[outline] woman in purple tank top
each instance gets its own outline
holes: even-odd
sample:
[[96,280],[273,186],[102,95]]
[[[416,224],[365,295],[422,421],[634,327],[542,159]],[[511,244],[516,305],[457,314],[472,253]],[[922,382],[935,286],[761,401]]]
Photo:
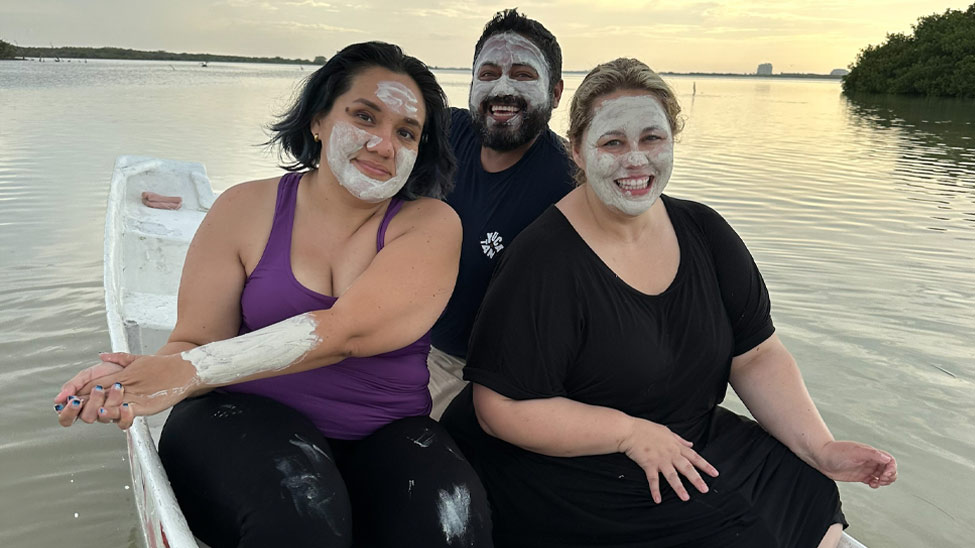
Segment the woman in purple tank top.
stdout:
[[202,223],[188,251],[179,292],[178,321],[168,343],[154,356],[110,355],[69,381],[56,399],[60,424],[115,422],[125,429],[135,417],[173,408],[160,439],[159,452],[187,520],[196,535],[210,546],[491,546],[490,520],[483,487],[450,436],[428,416],[431,406],[426,365],[430,328],[445,306],[456,280],[461,238],[460,219],[440,198],[448,191],[455,162],[446,139],[447,99],[426,65],[390,44],[372,42],[347,46],[307,80],[295,102],[272,127],[271,141],[292,159],[285,177],[242,183],[222,193]]

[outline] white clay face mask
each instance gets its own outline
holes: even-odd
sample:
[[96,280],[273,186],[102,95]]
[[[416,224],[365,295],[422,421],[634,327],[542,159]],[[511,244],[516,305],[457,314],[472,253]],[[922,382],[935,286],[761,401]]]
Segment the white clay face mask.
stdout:
[[373,149],[382,142],[381,138],[345,122],[335,122],[328,140],[327,157],[328,165],[340,184],[356,197],[365,201],[375,203],[391,198],[404,186],[416,160],[417,152],[405,147],[398,147],[395,154],[395,175],[384,181],[370,177],[359,170],[353,163],[356,156],[363,148]]
[[376,96],[385,104],[389,107],[391,111],[402,116],[406,116],[415,118],[418,111],[418,101],[414,93],[405,85],[399,82],[391,81],[380,81],[377,86]]
[[[506,32],[491,36],[484,44],[474,64],[474,77],[471,88],[469,103],[471,112],[478,112],[484,100],[488,98],[510,96],[519,97],[525,100],[529,109],[543,109],[549,105],[550,95],[548,91],[550,68],[539,48],[527,38],[512,32]],[[535,80],[519,80],[510,78],[512,65],[525,65],[533,68],[539,77]],[[494,80],[482,81],[477,78],[485,64],[493,65],[500,73],[500,77]],[[504,109],[513,107],[497,107]]]
[[[609,207],[631,216],[639,215],[650,208],[666,187],[673,169],[673,135],[664,110],[658,99],[650,95],[616,97],[605,101],[597,107],[581,146],[587,182],[599,199]],[[647,139],[654,134],[658,139]]]
[[196,369],[196,379],[210,385],[228,384],[257,373],[281,370],[296,362],[322,341],[316,333],[317,323],[312,315],[306,313],[282,321],[253,332],[230,339],[211,343],[181,353],[182,359],[190,362]]

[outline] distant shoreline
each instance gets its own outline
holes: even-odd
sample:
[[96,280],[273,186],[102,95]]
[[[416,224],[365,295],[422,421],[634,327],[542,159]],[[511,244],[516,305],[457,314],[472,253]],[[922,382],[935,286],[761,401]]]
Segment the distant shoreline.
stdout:
[[782,73],[763,75],[751,73],[713,73],[691,72],[687,73],[675,72],[661,72],[660,74],[664,76],[682,76],[705,77],[737,77],[756,78],[760,79],[765,78],[798,78],[811,79],[842,80],[843,75],[816,74],[812,73]]
[[[311,65],[323,65],[326,59],[321,55],[313,60],[276,57],[258,57],[223,55],[200,53],[176,53],[164,51],[148,51],[109,47],[96,48],[82,47],[17,47],[14,54],[16,59],[27,60],[34,58],[43,59],[91,59],[169,61],[220,62]],[[659,73],[666,76],[717,77],[774,78],[792,78],[839,80],[843,77],[826,74],[802,73],[781,73],[766,75],[751,73],[666,72]],[[450,67],[430,66],[433,70],[470,71],[470,67]],[[563,74],[584,75],[589,72],[585,70],[564,70]]]
[[38,59],[91,59],[169,61],[189,61],[205,63],[214,62],[231,62],[277,64],[294,64],[307,65],[324,64],[325,58],[320,56],[313,60],[296,58],[292,59],[279,57],[257,57],[200,53],[174,53],[161,50],[157,51],[149,51],[110,47],[93,48],[89,47],[26,47],[18,46],[14,48],[13,55],[15,59],[19,58],[23,60]]
[[[664,76],[680,76],[703,77],[735,77],[758,78],[799,78],[816,79],[839,80],[844,76],[837,75],[806,73],[780,73],[768,75],[761,75],[753,73],[717,73],[695,72],[659,72]],[[429,66],[433,70],[458,71],[471,72],[470,67],[449,67]],[[589,70],[563,70],[562,74],[583,75],[588,74]]]

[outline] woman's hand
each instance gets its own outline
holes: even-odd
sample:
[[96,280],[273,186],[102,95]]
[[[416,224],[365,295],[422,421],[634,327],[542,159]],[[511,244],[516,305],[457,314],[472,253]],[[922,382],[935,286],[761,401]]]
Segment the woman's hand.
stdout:
[[67,404],[70,396],[76,396],[82,388],[94,381],[119,372],[132,362],[137,356],[124,353],[100,353],[99,358],[103,361],[81,371],[63,385],[60,391],[54,400],[55,404]]
[[815,456],[816,467],[822,473],[835,481],[858,482],[866,484],[875,489],[893,483],[897,477],[897,467],[895,458],[888,453],[874,448],[865,444],[849,441],[831,441],[823,446]]
[[[136,356],[123,353],[100,353],[101,363],[84,369],[63,385],[55,400],[55,410],[59,416],[59,423],[63,426],[69,426],[79,419],[89,424],[96,421],[109,422],[99,410],[105,401],[109,405],[121,405],[123,390],[121,385],[116,383],[106,390],[103,385],[107,384],[106,377],[120,372],[134,360]],[[100,401],[93,404],[88,404],[92,395]],[[90,391],[84,388],[94,384]]]
[[619,450],[640,466],[645,472],[648,479],[653,500],[658,504],[662,501],[659,476],[662,474],[681,500],[686,501],[690,498],[678,475],[683,474],[702,494],[708,492],[708,487],[696,469],[699,469],[713,477],[718,476],[718,471],[695,451],[691,448],[693,444],[674,433],[665,426],[634,417],[630,434],[620,443]]
[[[120,428],[125,429],[129,427],[136,416],[156,414],[174,405],[200,388],[193,365],[185,361],[177,354],[162,356],[143,356],[122,354],[116,356],[119,362],[128,362],[123,368],[115,363],[117,370],[113,373],[94,378],[80,388],[75,388],[81,379],[90,378],[92,373],[81,373],[65,385],[68,391],[73,391],[82,397],[72,395],[59,414],[59,423],[68,427],[79,418],[85,422],[116,422]],[[89,369],[103,372],[111,368],[104,363]],[[112,386],[106,391],[103,386]]]
[[[64,404],[55,404],[55,410],[59,413],[58,421],[64,427],[70,426],[79,419],[89,424],[95,422],[120,422],[127,418],[129,426],[134,418],[127,404],[122,402],[124,391],[122,385],[117,382],[107,389],[100,385],[95,385],[86,396],[69,395]],[[117,413],[109,415],[108,409],[118,409]],[[99,379],[94,382],[103,382]]]

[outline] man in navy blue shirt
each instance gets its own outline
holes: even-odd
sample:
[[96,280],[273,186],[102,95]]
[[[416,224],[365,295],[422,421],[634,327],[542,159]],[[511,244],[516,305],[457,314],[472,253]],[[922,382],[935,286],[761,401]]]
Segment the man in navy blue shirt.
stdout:
[[433,346],[428,360],[431,376],[430,386],[434,401],[433,417],[438,419],[449,402],[464,385],[461,371],[466,359],[468,341],[476,314],[499,256],[521,230],[572,189],[572,175],[574,168],[564,140],[548,128],[552,110],[558,106],[563,91],[561,50],[554,36],[539,23],[511,9],[497,13],[487,24],[475,47],[469,110],[453,108],[450,138],[457,161],[455,188],[446,200],[460,215],[464,232],[458,280],[448,305],[432,331]]

